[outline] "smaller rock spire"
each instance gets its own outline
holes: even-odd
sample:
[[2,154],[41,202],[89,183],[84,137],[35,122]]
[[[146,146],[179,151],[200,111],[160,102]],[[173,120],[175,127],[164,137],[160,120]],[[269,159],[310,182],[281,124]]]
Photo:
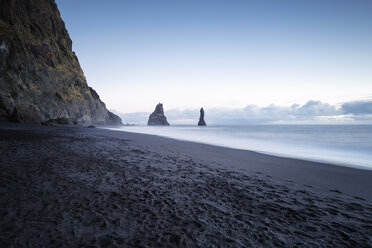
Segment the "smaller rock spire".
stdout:
[[200,110],[200,116],[198,124],[198,126],[206,126],[206,123],[204,119],[204,110],[202,107]]

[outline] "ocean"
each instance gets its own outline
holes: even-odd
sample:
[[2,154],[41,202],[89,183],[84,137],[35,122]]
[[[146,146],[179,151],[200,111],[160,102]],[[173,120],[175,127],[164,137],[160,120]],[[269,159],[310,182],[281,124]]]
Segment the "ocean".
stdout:
[[266,154],[303,159],[314,161],[325,162],[346,166],[372,170],[372,125],[260,125],[238,126],[210,126],[202,127],[186,125],[175,125],[165,127],[155,126],[125,126],[118,128],[109,128],[111,129],[137,133],[150,134],[181,140],[208,144],[226,147],[246,150],[250,150]]

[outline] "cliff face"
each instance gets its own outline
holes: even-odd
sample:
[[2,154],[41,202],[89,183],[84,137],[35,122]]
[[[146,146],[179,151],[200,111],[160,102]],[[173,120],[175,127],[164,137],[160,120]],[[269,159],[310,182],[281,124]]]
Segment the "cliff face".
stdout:
[[167,120],[165,116],[162,103],[158,103],[153,113],[149,116],[148,125],[151,126],[168,126],[170,125]]
[[75,54],[72,50],[72,43],[54,0],[0,0],[0,115],[10,117],[14,120],[21,122],[34,122],[38,123],[52,119],[65,118],[81,123],[104,124],[121,124],[121,119],[107,110],[104,103],[100,99],[97,93],[87,85],[86,79]]

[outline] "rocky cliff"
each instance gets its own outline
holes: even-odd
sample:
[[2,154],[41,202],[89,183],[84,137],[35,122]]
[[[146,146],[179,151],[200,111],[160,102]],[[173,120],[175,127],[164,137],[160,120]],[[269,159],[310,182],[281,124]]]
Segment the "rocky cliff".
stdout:
[[0,0],[0,115],[19,122],[31,122],[38,123],[50,120],[64,118],[76,123],[107,124],[121,124],[121,119],[107,110],[105,104],[100,100],[99,96],[88,84],[75,54],[72,50],[72,43],[56,4],[54,0]]
[[204,110],[202,107],[200,110],[200,116],[198,124],[198,126],[206,126],[206,123],[204,119],[204,113],[205,115]]
[[149,116],[148,125],[153,126],[157,126],[155,125],[162,126],[169,126],[169,124],[166,118],[164,113],[163,106],[160,102],[156,107],[154,112]]

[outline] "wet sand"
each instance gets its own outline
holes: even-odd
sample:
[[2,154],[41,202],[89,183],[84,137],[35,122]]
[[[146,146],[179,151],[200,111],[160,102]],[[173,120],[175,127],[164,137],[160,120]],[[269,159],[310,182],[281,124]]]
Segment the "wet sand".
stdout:
[[372,247],[372,172],[368,171],[294,159],[276,157],[252,152],[173,140],[154,136],[80,127],[49,127],[0,123],[0,241],[2,247],[227,247]]

